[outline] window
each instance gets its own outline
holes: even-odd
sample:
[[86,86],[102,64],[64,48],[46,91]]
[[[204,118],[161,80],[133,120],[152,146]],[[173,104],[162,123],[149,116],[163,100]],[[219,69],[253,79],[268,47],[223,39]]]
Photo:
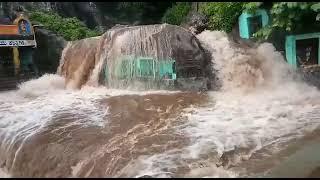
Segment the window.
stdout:
[[138,59],[139,65],[138,63],[138,68],[139,76],[142,77],[150,77],[150,76],[154,77],[155,73],[155,61],[152,59],[148,59],[140,58],[142,59]]
[[260,15],[251,17],[248,18],[249,32],[249,36],[252,37],[254,33],[255,33],[261,29],[262,27],[262,16]]
[[317,38],[311,38],[309,39],[297,40],[296,43],[296,50],[297,62],[298,66],[305,66],[318,64],[318,59],[319,39]]

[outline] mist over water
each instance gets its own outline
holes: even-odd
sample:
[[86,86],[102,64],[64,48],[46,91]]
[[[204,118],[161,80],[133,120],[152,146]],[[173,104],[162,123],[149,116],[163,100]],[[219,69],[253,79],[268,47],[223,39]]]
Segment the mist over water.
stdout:
[[[210,91],[206,93],[200,93],[176,91],[140,91],[113,89],[98,87],[97,80],[103,65],[102,61],[96,58],[94,67],[83,69],[91,69],[86,83],[79,91],[67,85],[65,78],[59,75],[48,74],[20,85],[19,90],[0,93],[0,164],[4,171],[15,177],[136,177],[147,175],[158,177],[236,177],[250,174],[244,164],[260,157],[260,162],[284,149],[286,144],[303,137],[318,129],[320,114],[320,94],[318,90],[297,79],[295,73],[271,44],[265,43],[253,48],[241,48],[234,45],[223,32],[205,31],[197,36],[202,46],[212,53],[213,70],[216,74],[221,87],[220,91]],[[262,171],[266,171],[271,167],[266,167]],[[90,71],[78,71],[84,73]]]

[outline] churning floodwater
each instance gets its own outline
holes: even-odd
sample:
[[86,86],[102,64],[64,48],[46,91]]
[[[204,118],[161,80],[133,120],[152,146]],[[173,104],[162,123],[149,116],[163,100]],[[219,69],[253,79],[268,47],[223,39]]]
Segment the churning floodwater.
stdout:
[[320,124],[320,94],[317,89],[302,82],[271,44],[265,43],[255,48],[240,48],[231,43],[224,32],[205,31],[197,36],[201,43],[212,55],[213,68],[221,84],[220,90],[204,92],[170,91],[161,90],[135,91],[128,89],[109,89],[105,87],[84,86],[79,90],[65,87],[65,79],[58,75],[48,74],[36,79],[21,84],[19,90],[0,93],[0,163],[1,167],[0,176],[21,177],[139,177],[145,175],[156,177],[242,177],[263,174],[279,163],[280,159],[287,157],[290,152],[286,149],[291,145],[302,141],[317,132]]

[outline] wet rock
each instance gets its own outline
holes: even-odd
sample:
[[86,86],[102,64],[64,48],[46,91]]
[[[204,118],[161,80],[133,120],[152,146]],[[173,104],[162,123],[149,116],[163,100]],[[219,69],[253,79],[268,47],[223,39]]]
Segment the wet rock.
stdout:
[[314,65],[316,66],[311,66],[307,68],[300,68],[299,67],[298,72],[300,76],[300,79],[306,82],[310,85],[317,87],[319,90],[320,88],[320,66]]
[[118,24],[114,25],[111,29],[115,29],[120,28],[131,27],[129,25]]
[[[116,67],[120,59],[125,56],[144,57],[152,58],[160,61],[172,59],[175,60],[175,68],[178,79],[183,79],[178,87],[182,89],[191,89],[186,79],[190,78],[193,82],[198,81],[192,89],[208,89],[209,85],[207,78],[212,78],[211,63],[211,57],[201,45],[199,41],[193,34],[181,27],[167,24],[162,24],[158,25],[132,26],[118,26],[108,31],[95,41],[91,41],[93,38],[84,39],[76,42],[72,42],[73,46],[66,51],[65,62],[63,69],[69,69],[62,74],[69,79],[76,76],[70,74],[78,73],[86,77],[90,76],[91,71],[83,71],[75,67],[82,65],[84,69],[93,69],[93,67],[87,68],[79,62],[96,62],[94,63],[87,63],[88,66],[97,65],[97,62],[101,63],[101,69],[99,69],[99,83],[109,87],[118,88],[124,88],[130,85],[131,81],[121,81],[115,77],[117,69],[112,67]],[[83,78],[82,80],[77,82],[77,88],[86,83],[87,78]],[[105,67],[110,67],[107,71],[107,76],[105,73]],[[88,52],[90,52],[90,56],[87,56]],[[80,56],[83,60],[79,60]],[[72,68],[67,67],[72,66]]]
[[34,61],[40,72],[41,73],[55,73],[59,65],[59,61],[63,50],[67,43],[67,41],[62,37],[48,30],[41,28],[35,28],[35,36],[37,44],[37,48],[34,49],[34,55],[33,53]]
[[249,156],[247,155],[249,150],[248,148],[238,147],[235,146],[234,149],[228,151],[224,151],[219,160],[216,164],[217,167],[223,166],[226,170],[227,169],[234,166],[238,163],[245,160],[249,160],[248,159]]
[[255,48],[257,44],[256,43],[254,39],[244,39],[240,37],[239,28],[239,24],[237,21],[236,23],[233,27],[231,32],[228,33],[228,37],[235,46],[242,48]]
[[149,175],[144,175],[137,178],[155,178]]
[[199,79],[193,78],[179,78],[177,81],[177,87],[178,85],[179,89],[186,90],[190,90],[199,91],[197,90],[203,91],[207,91],[208,89],[208,78],[197,78]]
[[208,18],[204,15],[194,11],[188,14],[186,22],[183,26],[192,32],[192,33],[197,34],[198,34],[205,30],[208,26]]
[[[211,72],[209,69],[211,64],[210,57],[205,51],[196,37],[188,31],[178,26],[166,24],[162,24],[158,25],[151,25],[116,28],[107,32],[103,35],[104,43],[109,45],[110,49],[106,49],[109,58],[104,58],[110,66],[114,63],[114,59],[124,55],[130,55],[146,57],[150,57],[160,60],[174,59],[176,63],[175,66],[176,68],[177,78],[196,78],[200,80],[204,77],[209,77]],[[122,51],[113,51],[113,47],[116,47]]]

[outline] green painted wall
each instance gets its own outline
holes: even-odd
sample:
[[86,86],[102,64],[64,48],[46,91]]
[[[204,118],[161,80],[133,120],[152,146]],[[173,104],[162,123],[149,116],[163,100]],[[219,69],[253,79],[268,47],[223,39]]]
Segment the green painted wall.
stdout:
[[249,25],[248,18],[261,15],[262,17],[262,27],[266,26],[269,22],[269,17],[266,10],[262,9],[258,9],[255,14],[251,14],[245,11],[239,16],[239,31],[240,37],[246,39],[250,39]]
[[293,67],[297,68],[298,66],[296,54],[296,41],[299,40],[309,39],[314,38],[318,38],[319,40],[318,57],[318,64],[320,64],[320,33],[309,33],[309,34],[291,35],[286,37],[286,41],[285,46],[286,56],[287,62],[293,66]]
[[[125,79],[142,78],[146,78],[155,80],[159,80],[163,79],[165,75],[169,75],[171,77],[168,79],[176,80],[175,65],[175,61],[170,59],[166,60],[156,60],[151,57],[123,57],[122,59],[118,60],[115,64],[114,75],[116,79]],[[110,71],[108,66],[106,66],[104,72],[105,76],[105,80],[108,81],[109,77],[107,77],[111,74],[109,74]]]

